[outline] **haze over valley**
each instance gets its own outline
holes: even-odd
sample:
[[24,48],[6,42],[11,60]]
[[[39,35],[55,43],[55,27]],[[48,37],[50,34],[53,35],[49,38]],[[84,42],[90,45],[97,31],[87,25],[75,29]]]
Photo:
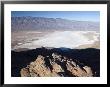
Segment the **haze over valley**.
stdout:
[[34,17],[12,17],[12,50],[22,48],[32,49],[42,47],[53,47],[57,48],[61,47],[74,48],[78,48],[83,45],[87,44],[87,46],[91,47],[93,47],[88,45],[90,44],[94,44],[94,43],[99,41],[99,23],[97,22],[78,21],[76,21],[70,20],[58,18],[56,19],[52,18]]
[[11,24],[11,76],[16,77],[99,77],[100,75],[100,31],[99,12],[91,12],[93,11],[88,12],[84,11],[80,12],[62,11],[55,11],[57,12],[52,11],[48,12],[48,11],[41,11],[36,12],[26,11],[12,11]]

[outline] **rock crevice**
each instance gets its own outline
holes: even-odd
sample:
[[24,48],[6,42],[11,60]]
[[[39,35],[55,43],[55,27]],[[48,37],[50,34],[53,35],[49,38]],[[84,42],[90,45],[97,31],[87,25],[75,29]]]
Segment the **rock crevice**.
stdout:
[[[38,55],[38,56],[35,61],[29,63],[31,64],[27,65],[27,67],[21,69],[20,73],[22,77],[93,77],[93,72],[91,68],[91,67],[88,66],[83,64],[78,61],[77,62],[74,60],[70,58],[68,58],[59,54],[55,53],[52,53],[51,56],[46,56]],[[79,65],[83,65],[82,67]]]

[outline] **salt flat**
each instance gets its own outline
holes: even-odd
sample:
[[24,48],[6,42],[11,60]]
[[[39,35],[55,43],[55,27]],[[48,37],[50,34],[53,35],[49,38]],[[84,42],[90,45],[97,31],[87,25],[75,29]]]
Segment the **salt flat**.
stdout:
[[[84,45],[84,46],[86,45],[88,46],[90,44],[94,44],[94,43],[99,41],[99,33],[95,31],[53,31],[55,32],[48,33],[42,36],[38,39],[31,40],[27,42],[25,40],[25,43],[21,43],[18,45],[14,46],[13,50],[14,49],[24,48],[33,49],[41,47],[48,47],[61,48],[59,47],[73,48],[71,49],[77,48]],[[36,37],[37,37],[37,33],[36,35],[33,36]]]

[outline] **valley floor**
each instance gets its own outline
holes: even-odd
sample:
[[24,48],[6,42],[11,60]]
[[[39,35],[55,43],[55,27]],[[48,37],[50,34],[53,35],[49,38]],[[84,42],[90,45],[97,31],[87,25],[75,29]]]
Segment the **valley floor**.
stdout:
[[41,47],[51,47],[55,48],[64,47],[75,49],[74,48],[80,49],[89,48],[98,48],[99,50],[100,46],[100,41],[99,37],[100,37],[99,33],[95,31],[24,31],[20,32],[12,32],[12,40],[11,42],[12,46],[12,50],[23,49],[33,49]]
[[50,77],[50,76],[54,77],[58,76],[63,77],[96,77],[100,76],[100,36],[98,32],[94,31],[21,31],[17,32],[12,32],[11,43],[11,76],[14,77],[18,77],[22,76],[27,77]]

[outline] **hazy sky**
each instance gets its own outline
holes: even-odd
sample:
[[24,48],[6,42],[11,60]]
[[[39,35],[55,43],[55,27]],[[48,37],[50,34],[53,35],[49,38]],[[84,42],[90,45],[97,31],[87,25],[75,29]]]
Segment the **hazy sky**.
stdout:
[[11,16],[26,16],[41,17],[56,18],[62,18],[71,20],[86,21],[96,21],[97,22],[98,21],[99,23],[100,19],[100,12],[98,11],[12,11],[11,14]]

